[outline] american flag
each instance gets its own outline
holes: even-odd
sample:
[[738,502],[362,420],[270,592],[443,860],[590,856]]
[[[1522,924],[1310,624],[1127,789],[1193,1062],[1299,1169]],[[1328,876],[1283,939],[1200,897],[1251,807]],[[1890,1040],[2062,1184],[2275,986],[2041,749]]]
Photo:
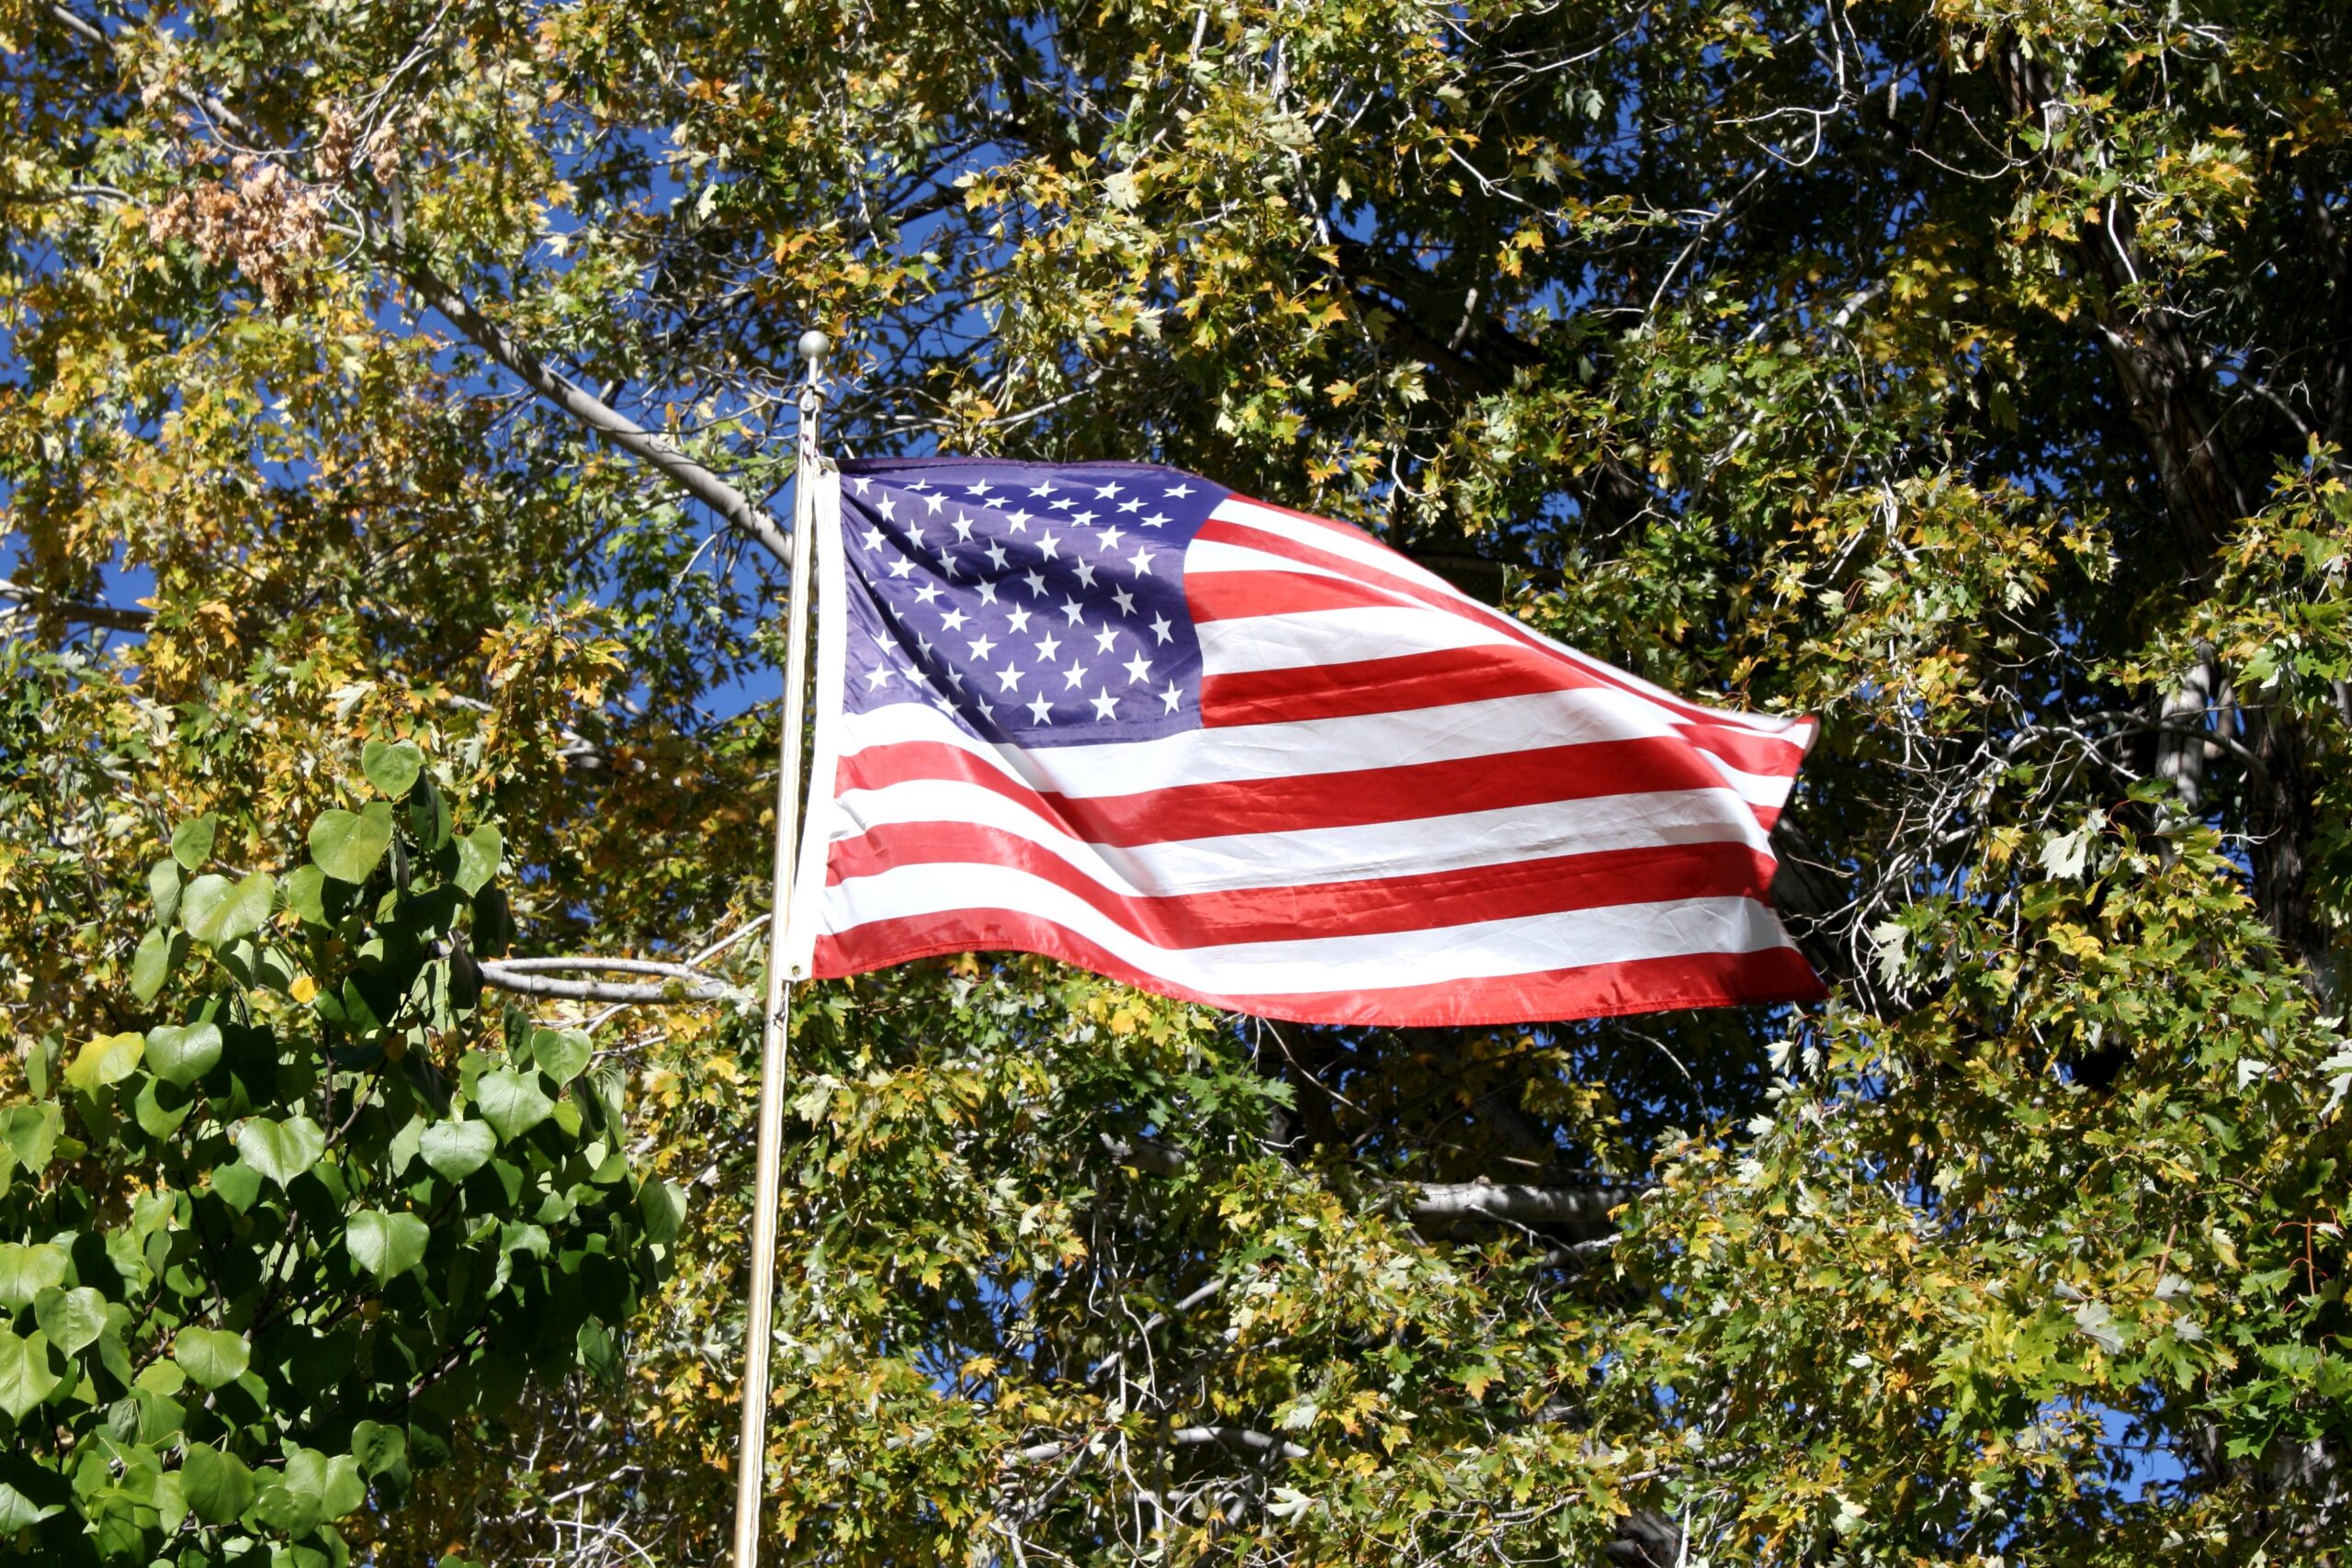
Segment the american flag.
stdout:
[[1042,953],[1155,991],[1268,1017],[1351,1024],[1501,1023],[1819,998],[1822,987],[1770,909],[1770,830],[1812,736],[1811,721],[1702,708],[1542,636],[1460,592],[1356,528],[1246,498],[1170,468],[1117,464],[1039,465],[955,458],[845,462],[818,480],[819,707],[809,822],[793,897],[791,973],[833,978],[945,952],[1013,950]]

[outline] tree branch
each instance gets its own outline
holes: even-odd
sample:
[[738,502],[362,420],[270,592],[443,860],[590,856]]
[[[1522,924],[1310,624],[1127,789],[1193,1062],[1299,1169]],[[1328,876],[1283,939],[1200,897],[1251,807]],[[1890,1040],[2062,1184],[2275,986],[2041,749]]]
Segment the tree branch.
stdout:
[[[1417,1227],[1446,1225],[1484,1220],[1528,1225],[1606,1224],[1611,1210],[1644,1195],[1650,1189],[1633,1185],[1549,1186],[1476,1183],[1399,1183],[1399,1189],[1411,1194],[1404,1206],[1408,1217]],[[1124,1138],[1106,1134],[1101,1136],[1102,1146],[1115,1159],[1151,1175],[1171,1179],[1190,1169],[1191,1158],[1182,1152],[1148,1138]]]
[[782,562],[789,561],[789,539],[766,512],[745,494],[662,437],[647,431],[553,368],[415,258],[395,258],[401,278],[470,341],[545,399],[626,452],[650,466],[712,509]]
[[35,612],[53,614],[69,622],[92,625],[127,632],[143,633],[153,618],[153,611],[69,600],[0,577],[0,600],[11,601]]
[[[748,1001],[749,996],[742,989],[703,976],[687,965],[644,960],[580,957],[478,961],[478,966],[483,986],[517,994],[557,999],[616,1003],[695,1001]],[[667,976],[667,984],[643,985],[545,977],[544,970],[589,969]]]
[[[1294,1461],[1308,1458],[1308,1451],[1299,1445],[1250,1429],[1224,1426],[1194,1426],[1177,1428],[1169,1434],[1170,1444],[1177,1447],[1198,1447],[1213,1444]],[[1064,1439],[1027,1446],[1016,1451],[1019,1459],[1031,1463],[1047,1461],[1080,1445],[1078,1439]]]
[[1196,1426],[1179,1428],[1170,1434],[1170,1444],[1179,1447],[1199,1446],[1213,1444],[1263,1455],[1274,1455],[1287,1461],[1305,1460],[1309,1452],[1299,1445],[1247,1428],[1221,1426]]

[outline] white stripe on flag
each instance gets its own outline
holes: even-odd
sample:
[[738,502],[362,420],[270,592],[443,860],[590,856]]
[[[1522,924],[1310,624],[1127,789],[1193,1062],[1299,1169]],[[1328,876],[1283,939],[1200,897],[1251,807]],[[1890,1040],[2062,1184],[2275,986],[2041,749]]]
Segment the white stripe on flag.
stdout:
[[1724,792],[1656,792],[1367,825],[1306,829],[1274,834],[1239,834],[1120,847],[1089,843],[1027,804],[980,785],[952,780],[921,779],[842,794],[831,831],[837,841],[888,826],[960,822],[995,829],[1033,842],[1114,892],[1156,895],[1302,886],[1416,873],[1464,870],[1555,855],[1616,851],[1659,845],[1736,842],[1764,852],[1768,840],[1750,813],[1738,809]]
[[[1036,748],[989,743],[965,730],[928,704],[900,703],[842,716],[841,754],[845,757],[882,744],[924,741],[955,746],[1034,788],[1083,797],[1125,795],[1143,788],[1297,777],[1303,757],[1333,773],[1490,756],[1520,756],[1534,736],[1549,745],[1680,738],[1671,719],[1622,692],[1593,688],[1538,694],[1397,712],[1182,732],[1153,740]],[[1776,809],[1785,803],[1793,779],[1744,772],[1707,756],[1729,790],[1751,806]]]
[[965,909],[1001,909],[1050,921],[1102,948],[1122,961],[1187,988],[1263,995],[1445,982],[1680,955],[1744,953],[1787,945],[1773,915],[1756,900],[1737,897],[1680,899],[1378,934],[1170,949],[1145,942],[1071,892],[1028,873],[1002,866],[966,863],[950,866],[906,865],[827,889],[828,929]]
[[1214,674],[1312,666],[1482,646],[1510,646],[1510,640],[1500,633],[1453,615],[1420,607],[1366,606],[1206,621],[1197,624],[1205,673]]

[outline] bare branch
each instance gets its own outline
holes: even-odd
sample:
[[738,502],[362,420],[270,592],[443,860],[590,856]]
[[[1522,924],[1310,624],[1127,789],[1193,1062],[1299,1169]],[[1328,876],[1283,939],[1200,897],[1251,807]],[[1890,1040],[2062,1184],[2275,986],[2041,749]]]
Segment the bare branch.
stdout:
[[[478,965],[483,986],[516,994],[557,999],[610,1003],[650,1003],[689,1001],[746,1001],[751,998],[740,988],[699,975],[685,965],[633,960],[579,958],[575,959],[482,961]],[[649,985],[551,978],[535,971],[548,968],[603,969],[668,976],[667,984]]]
[[712,509],[781,561],[789,561],[789,540],[763,506],[664,439],[646,430],[552,367],[416,259],[405,256],[397,263],[403,280],[470,341],[545,399],[625,451],[651,467]]
[[[1612,1210],[1644,1195],[1649,1189],[1633,1185],[1545,1186],[1476,1182],[1459,1183],[1400,1184],[1400,1190],[1413,1194],[1405,1204],[1406,1214],[1416,1226],[1439,1226],[1483,1220],[1527,1225],[1606,1224]],[[1119,1138],[1107,1134],[1101,1136],[1102,1145],[1113,1157],[1148,1174],[1171,1179],[1189,1170],[1191,1159],[1182,1152],[1149,1138]]]
[[1299,1445],[1250,1429],[1222,1426],[1198,1426],[1179,1428],[1170,1435],[1173,1446],[1183,1447],[1214,1444],[1260,1454],[1274,1455],[1287,1461],[1304,1460],[1309,1456],[1307,1450]]
[[57,615],[68,622],[92,625],[127,632],[143,633],[153,618],[153,611],[68,600],[0,577],[0,601],[11,601],[29,610]]

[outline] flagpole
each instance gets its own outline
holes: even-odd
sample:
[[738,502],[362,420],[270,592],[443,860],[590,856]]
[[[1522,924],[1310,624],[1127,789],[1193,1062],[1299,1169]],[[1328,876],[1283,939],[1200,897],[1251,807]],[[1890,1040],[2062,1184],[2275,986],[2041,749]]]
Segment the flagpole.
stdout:
[[808,362],[808,380],[798,398],[794,525],[791,536],[786,663],[757,1137],[755,1189],[741,1417],[733,1559],[734,1568],[757,1568],[763,1500],[764,1450],[771,1387],[770,1362],[787,1033],[786,915],[799,825],[811,548],[816,507],[811,485],[819,467],[820,373],[830,344],[824,333],[811,330],[799,339],[799,353]]

